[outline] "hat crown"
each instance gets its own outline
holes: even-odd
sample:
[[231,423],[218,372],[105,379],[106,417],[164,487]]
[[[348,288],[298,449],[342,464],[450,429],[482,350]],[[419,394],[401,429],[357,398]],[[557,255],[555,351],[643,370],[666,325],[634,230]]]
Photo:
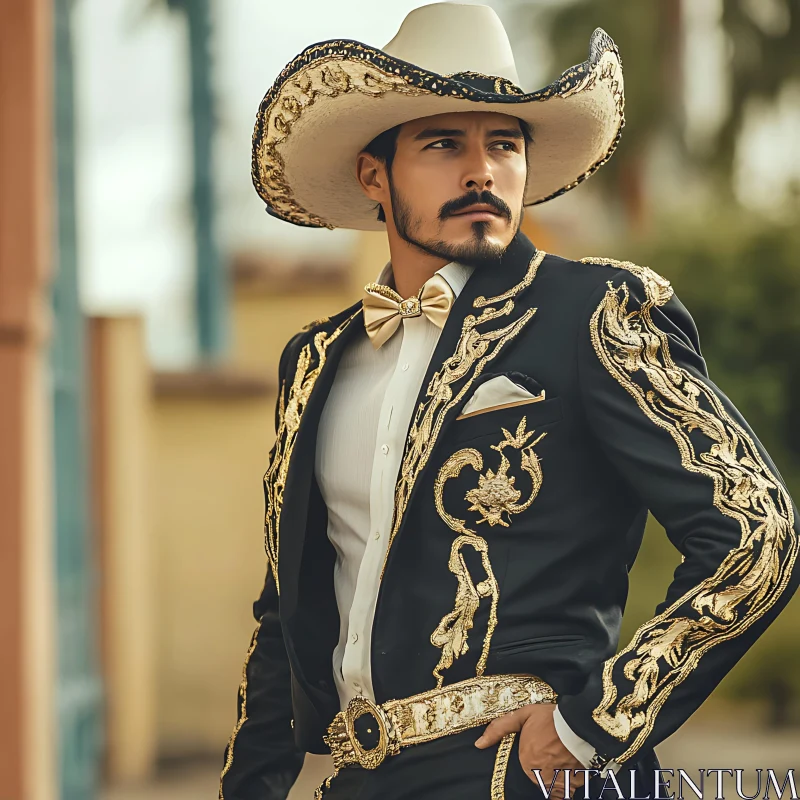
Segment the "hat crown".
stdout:
[[441,75],[450,75],[461,72],[474,72],[496,77],[502,77],[519,86],[519,81],[510,42],[500,19],[490,6],[441,2],[427,5],[411,11],[406,17],[396,35],[382,50],[397,58]]

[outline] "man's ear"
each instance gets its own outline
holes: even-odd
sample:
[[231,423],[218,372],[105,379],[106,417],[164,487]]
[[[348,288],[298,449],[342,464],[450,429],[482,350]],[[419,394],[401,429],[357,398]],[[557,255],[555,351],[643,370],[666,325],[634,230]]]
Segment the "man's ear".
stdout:
[[388,194],[388,183],[386,179],[386,171],[384,163],[370,154],[362,151],[357,157],[356,168],[356,175],[362,190],[368,198],[378,203],[385,202]]

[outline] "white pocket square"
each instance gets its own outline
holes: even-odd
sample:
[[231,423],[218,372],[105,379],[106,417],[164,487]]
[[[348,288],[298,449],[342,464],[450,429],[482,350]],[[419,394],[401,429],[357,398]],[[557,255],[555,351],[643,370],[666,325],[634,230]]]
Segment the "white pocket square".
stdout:
[[497,376],[479,386],[465,405],[457,419],[461,419],[497,409],[541,401],[545,399],[545,391],[543,390],[536,396],[523,387],[515,383],[506,376]]

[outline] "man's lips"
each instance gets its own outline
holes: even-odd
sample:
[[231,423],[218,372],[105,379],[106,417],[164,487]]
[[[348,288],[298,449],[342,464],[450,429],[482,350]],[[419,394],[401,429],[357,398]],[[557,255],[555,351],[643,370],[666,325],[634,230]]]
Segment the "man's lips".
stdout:
[[478,204],[466,208],[460,211],[452,213],[452,216],[466,216],[473,220],[489,220],[504,216],[493,207],[485,204]]

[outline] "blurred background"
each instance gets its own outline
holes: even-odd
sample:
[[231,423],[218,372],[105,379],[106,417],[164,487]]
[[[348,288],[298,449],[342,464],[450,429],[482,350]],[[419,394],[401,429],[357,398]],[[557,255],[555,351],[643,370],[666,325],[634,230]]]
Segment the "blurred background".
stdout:
[[[261,479],[271,445],[278,356],[287,338],[307,322],[350,305],[388,259],[383,235],[296,228],[267,216],[249,181],[250,136],[258,103],[283,65],[312,42],[341,36],[382,47],[417,0],[297,0],[0,0],[0,720],[0,796],[9,800],[124,800],[215,797],[224,748],[236,718],[236,695],[264,570]],[[737,404],[768,448],[795,497],[800,497],[800,146],[800,1],[794,0],[692,0],[493,0],[512,38],[523,89],[539,89],[585,57],[590,33],[602,25],[620,46],[625,69],[627,124],[618,153],[593,179],[563,197],[528,211],[524,229],[541,248],[570,257],[605,256],[648,264],[669,278],[697,322],[711,376]],[[795,599],[689,723],[658,749],[664,767],[800,768],[799,600]],[[660,601],[679,557],[654,523],[634,570],[623,641]],[[329,768],[325,757],[310,757],[292,798],[307,798]]]

